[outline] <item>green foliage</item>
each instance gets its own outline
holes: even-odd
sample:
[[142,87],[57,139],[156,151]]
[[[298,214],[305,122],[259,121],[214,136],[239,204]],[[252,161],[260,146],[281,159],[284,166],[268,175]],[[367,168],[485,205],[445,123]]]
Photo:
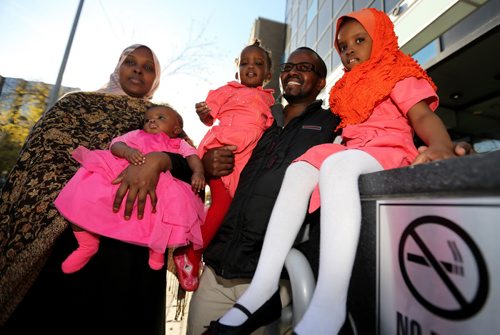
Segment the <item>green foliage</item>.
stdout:
[[0,174],[5,171],[9,171],[16,161],[19,152],[22,146],[22,142],[20,145],[18,142],[14,141],[7,135],[0,138],[0,155],[2,158],[0,161]]
[[46,107],[46,102],[50,92],[50,85],[38,82],[38,83],[29,82],[19,79],[15,79],[11,81],[13,87],[4,86],[0,102],[0,158],[0,173],[7,171],[13,166],[17,158],[18,153],[22,146],[32,127],[40,117]]

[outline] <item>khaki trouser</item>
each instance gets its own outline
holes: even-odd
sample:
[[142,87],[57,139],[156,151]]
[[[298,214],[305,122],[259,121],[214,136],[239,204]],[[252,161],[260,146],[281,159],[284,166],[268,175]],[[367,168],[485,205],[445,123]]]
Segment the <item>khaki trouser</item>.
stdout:
[[[203,333],[211,322],[219,319],[225,312],[229,310],[243,293],[249,285],[250,279],[225,279],[216,275],[214,271],[208,266],[206,266],[200,279],[199,287],[193,294],[190,303],[187,324],[187,335],[199,335]],[[290,290],[286,289],[288,281],[282,281],[280,293],[282,306],[287,306],[290,302]],[[251,334],[254,335],[264,335],[266,327],[262,327]],[[290,332],[290,328],[279,332],[282,334],[286,334]]]

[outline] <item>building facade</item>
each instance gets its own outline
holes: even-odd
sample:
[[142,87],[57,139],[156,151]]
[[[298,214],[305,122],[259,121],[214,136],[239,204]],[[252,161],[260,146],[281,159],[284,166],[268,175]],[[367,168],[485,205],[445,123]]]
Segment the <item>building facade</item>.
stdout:
[[258,39],[262,42],[262,46],[271,52],[272,66],[272,79],[265,87],[274,89],[274,95],[275,99],[279,99],[280,95],[280,88],[279,77],[280,75],[279,66],[282,60],[285,42],[286,27],[285,23],[278,22],[263,18],[259,18],[255,20],[250,36],[250,43],[254,39]]

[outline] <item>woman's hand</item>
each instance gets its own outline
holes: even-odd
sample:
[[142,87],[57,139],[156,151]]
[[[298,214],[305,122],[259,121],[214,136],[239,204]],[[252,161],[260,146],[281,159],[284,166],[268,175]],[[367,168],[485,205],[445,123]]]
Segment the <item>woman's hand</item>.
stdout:
[[141,165],[130,165],[120,173],[120,174],[111,184],[120,184],[116,193],[113,205],[113,212],[118,212],[121,206],[123,200],[126,195],[124,216],[126,220],[130,219],[135,201],[137,200],[137,219],[143,219],[144,209],[147,197],[149,196],[154,213],[156,210],[156,205],[157,201],[156,188],[161,172],[171,169],[171,162],[168,154],[160,152],[147,153],[145,163]]
[[208,176],[213,177],[218,177],[225,176],[229,174],[233,171],[234,165],[234,151],[238,148],[235,146],[223,146],[225,147],[216,148],[208,150],[203,157],[202,161],[204,166],[205,172]]

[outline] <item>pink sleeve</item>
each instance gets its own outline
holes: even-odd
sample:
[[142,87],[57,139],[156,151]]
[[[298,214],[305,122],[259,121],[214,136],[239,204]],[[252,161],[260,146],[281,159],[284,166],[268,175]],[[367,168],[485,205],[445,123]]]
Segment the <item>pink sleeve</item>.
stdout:
[[403,113],[406,117],[407,111],[420,101],[425,101],[429,106],[432,111],[435,111],[439,103],[439,99],[436,92],[428,82],[424,79],[418,79],[414,77],[410,77],[402,80],[397,83],[391,93],[391,99]]
[[112,145],[117,142],[123,142],[127,144],[128,146],[132,142],[135,137],[135,136],[139,130],[133,130],[135,131],[131,131],[117,137],[113,138],[110,144],[109,148],[111,148]]
[[180,153],[183,157],[187,157],[193,155],[197,155],[197,150],[186,142],[185,140],[181,140],[180,142],[179,151],[179,155]]
[[221,106],[223,106],[227,100],[229,96],[228,91],[230,86],[226,85],[217,89],[209,91],[209,92],[205,101],[210,109],[211,111],[210,113],[213,118],[216,119],[219,113]]

